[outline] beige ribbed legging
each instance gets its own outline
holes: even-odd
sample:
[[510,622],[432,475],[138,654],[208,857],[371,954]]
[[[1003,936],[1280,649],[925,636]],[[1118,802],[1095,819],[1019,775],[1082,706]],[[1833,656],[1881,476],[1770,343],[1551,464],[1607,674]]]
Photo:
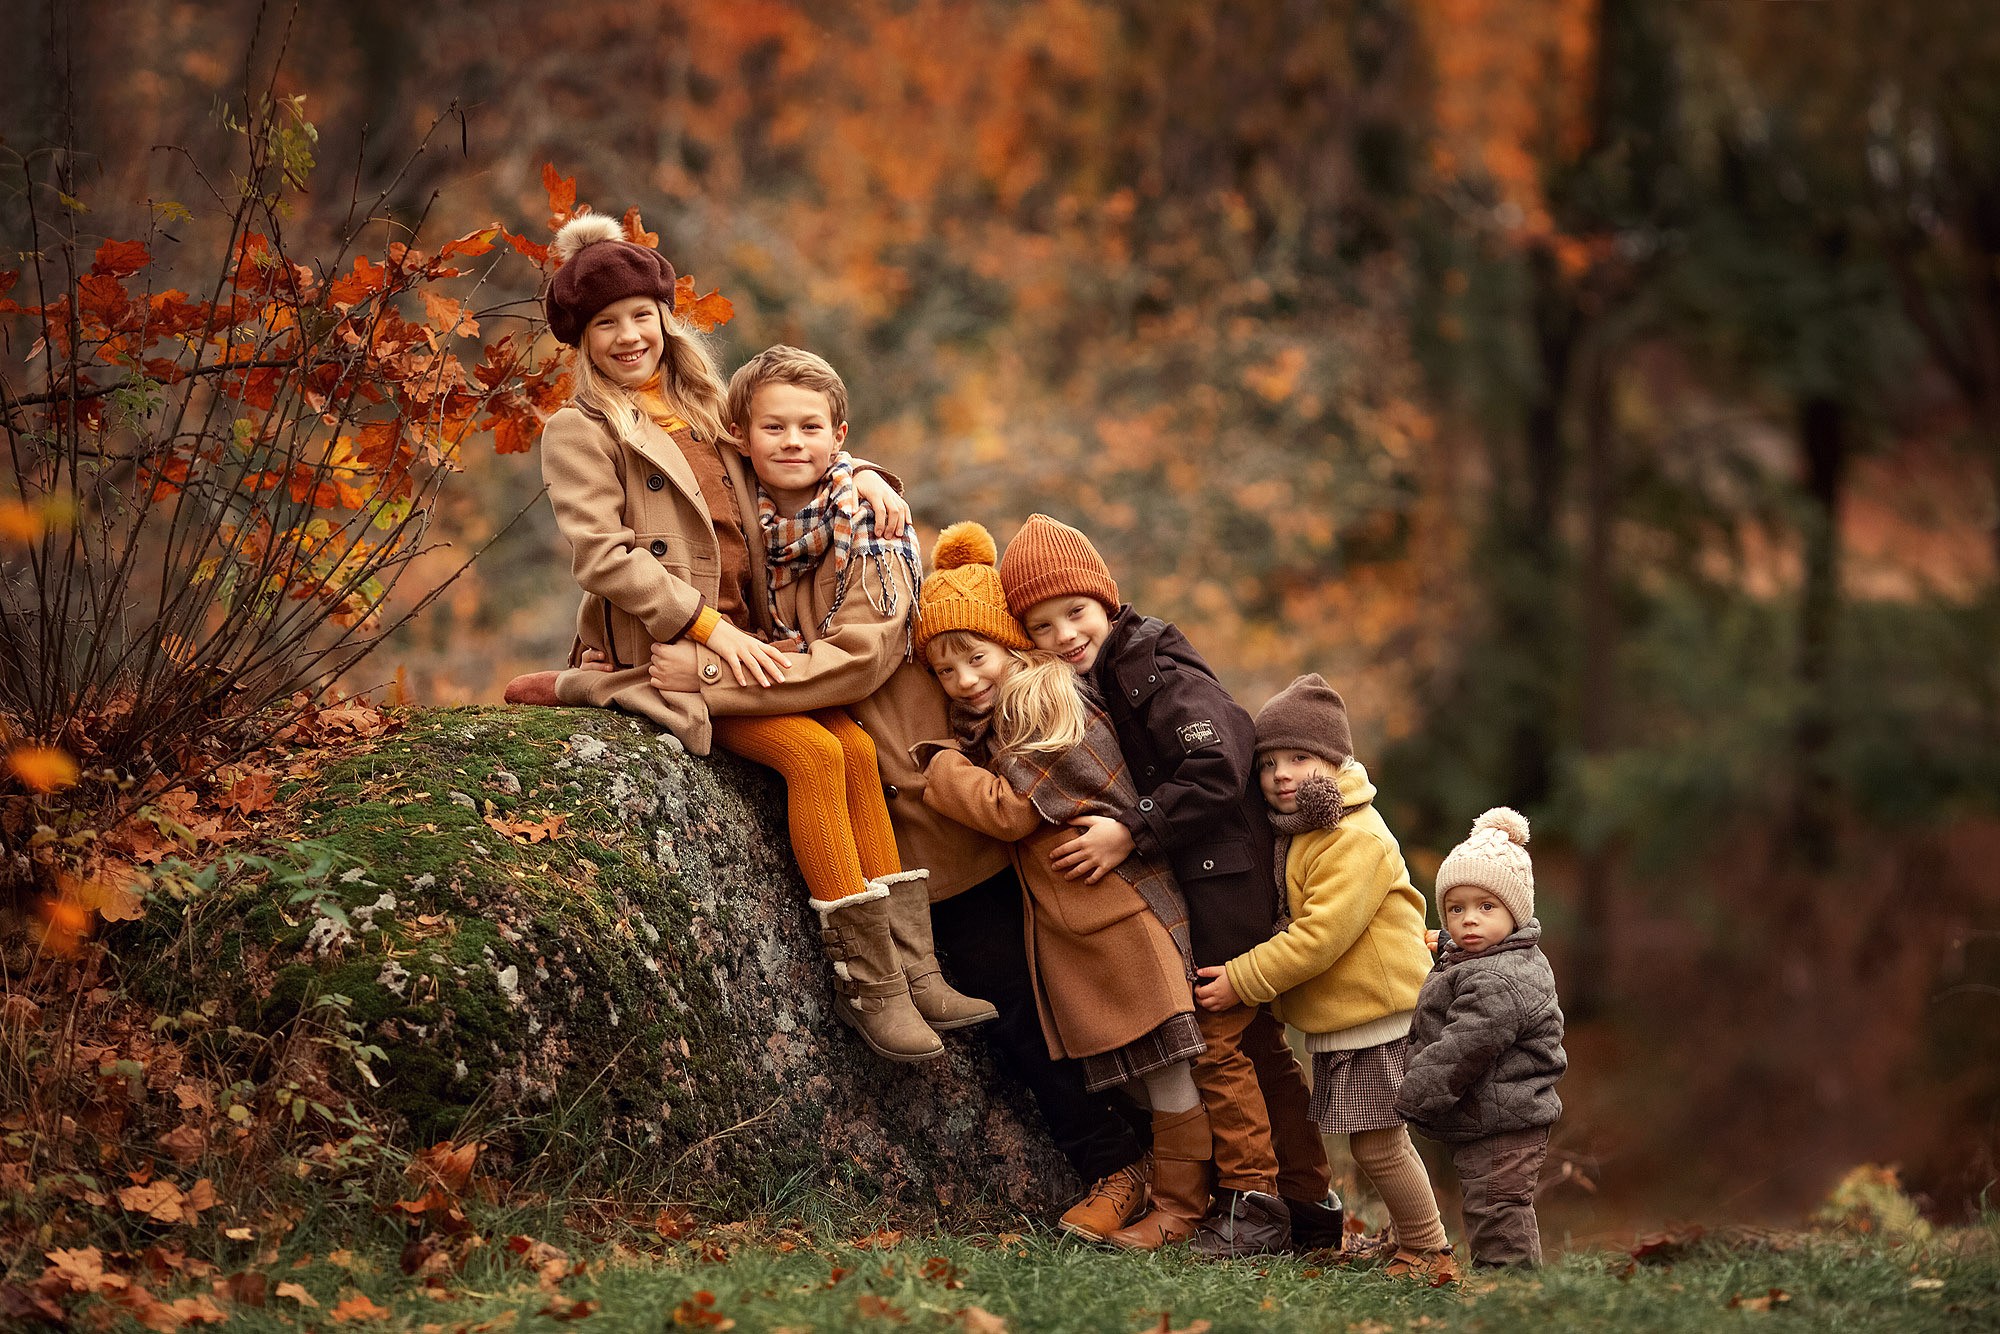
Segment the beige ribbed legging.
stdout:
[[1351,1155],[1387,1208],[1399,1248],[1420,1253],[1435,1253],[1448,1245],[1436,1197],[1425,1168],[1404,1125],[1387,1128],[1357,1132],[1348,1136]]

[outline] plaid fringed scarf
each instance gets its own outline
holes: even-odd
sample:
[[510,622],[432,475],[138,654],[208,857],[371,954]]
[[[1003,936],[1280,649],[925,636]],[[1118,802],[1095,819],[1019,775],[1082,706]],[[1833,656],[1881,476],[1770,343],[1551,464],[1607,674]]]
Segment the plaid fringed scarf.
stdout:
[[[1046,822],[1060,826],[1081,816],[1115,816],[1137,805],[1137,793],[1107,715],[1086,696],[1090,706],[1084,739],[1069,751],[1058,754],[1015,751],[994,756],[989,767],[1029,799]],[[1134,853],[1113,871],[1133,886],[1172,938],[1191,979],[1193,975],[1190,931],[1184,895],[1167,866]]]
[[[794,516],[781,515],[761,485],[758,490],[760,520],[767,545],[767,597],[775,631],[774,646],[789,651],[803,651],[805,643],[801,629],[788,624],[779,609],[778,590],[807,577],[831,554],[837,578],[833,602],[817,631],[827,633],[847,594],[849,565],[859,556],[861,584],[872,606],[886,617],[895,615],[898,601],[891,560],[901,560],[913,591],[921,581],[920,560],[913,527],[897,540],[877,536],[873,512],[857,498],[851,457],[843,451],[834,453],[816,496]],[[906,658],[911,654],[909,639],[915,599],[913,593],[905,608]],[[875,572],[875,587],[869,587],[869,568]]]

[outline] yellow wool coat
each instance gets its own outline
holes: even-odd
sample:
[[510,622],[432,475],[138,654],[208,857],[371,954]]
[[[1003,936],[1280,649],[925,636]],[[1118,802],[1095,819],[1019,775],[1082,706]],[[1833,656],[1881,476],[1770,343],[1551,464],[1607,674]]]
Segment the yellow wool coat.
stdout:
[[1285,885],[1291,920],[1285,929],[1224,965],[1231,985],[1242,1000],[1254,1004],[1273,1002],[1276,1015],[1309,1035],[1347,1030],[1413,1011],[1432,960],[1424,942],[1425,900],[1414,888],[1397,841],[1372,804],[1377,791],[1359,761],[1349,760],[1336,777],[1345,813],[1335,827],[1294,835],[1286,858]]
[[595,647],[612,661],[616,671],[571,670],[558,677],[557,692],[563,703],[617,708],[645,717],[670,731],[698,756],[712,750],[711,714],[774,716],[845,706],[875,741],[885,797],[904,867],[929,869],[931,898],[946,898],[998,872],[1008,863],[1005,846],[939,816],[922,803],[923,778],[908,755],[913,741],[949,732],[946,700],[931,674],[906,660],[904,620],[914,594],[898,570],[896,611],[886,617],[856,581],[826,634],[818,629],[836,590],[832,563],[779,592],[784,613],[809,641],[806,653],[793,656],[784,684],[739,687],[714,653],[700,647],[701,692],[659,692],[650,685],[647,669],[652,644],[680,638],[702,608],[719,600],[720,559],[711,512],[682,450],[683,443],[716,449],[749,546],[749,616],[756,631],[771,633],[755,478],[741,453],[727,440],[704,440],[689,427],[670,433],[638,413],[631,446],[621,445],[601,416],[572,405],[557,412],[543,428],[543,468],[559,527],[573,547],[573,572],[584,593],[578,614],[578,650]]

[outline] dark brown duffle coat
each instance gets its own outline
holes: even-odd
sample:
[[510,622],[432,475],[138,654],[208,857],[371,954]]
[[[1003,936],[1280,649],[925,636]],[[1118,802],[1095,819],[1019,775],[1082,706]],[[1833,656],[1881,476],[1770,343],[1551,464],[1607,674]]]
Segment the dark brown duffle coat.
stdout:
[[1420,992],[1409,1036],[1409,1066],[1397,1100],[1397,1110],[1426,1137],[1445,1142],[1463,1142],[1552,1125],[1561,1115],[1561,1101],[1554,1088],[1568,1064],[1562,1042],[1564,1023],[1550,966],[1539,947],[1540,925],[1533,919],[1482,954],[1468,954],[1446,945]]
[[1166,861],[1187,900],[1195,965],[1221,965],[1271,937],[1278,899],[1273,883],[1274,837],[1255,778],[1255,724],[1179,630],[1171,624],[1139,615],[1128,605],[1120,608],[1090,674],[1110,715],[1139,796],[1136,806],[1118,816],[1133,836],[1137,855]]

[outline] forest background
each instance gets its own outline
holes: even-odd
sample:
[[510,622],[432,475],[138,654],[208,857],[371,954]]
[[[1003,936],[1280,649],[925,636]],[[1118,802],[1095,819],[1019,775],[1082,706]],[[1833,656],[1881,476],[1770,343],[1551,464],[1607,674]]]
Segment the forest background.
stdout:
[[[493,219],[540,237],[549,162],[604,212],[636,208],[676,267],[734,303],[716,338],[725,365],[777,340],[821,350],[850,383],[856,450],[897,469],[925,532],[970,516],[1005,537],[1036,509],[1088,530],[1135,605],[1179,622],[1249,708],[1306,669],[1335,682],[1422,883],[1483,807],[1509,802],[1533,819],[1540,908],[1573,1026],[1559,1172],[1543,1206],[1582,1234],[1643,1219],[1795,1216],[1854,1162],[1888,1162],[1941,1218],[1972,1212],[2000,1157],[2000,851],[2000,38],[1977,0],[1669,6],[1634,0],[1361,0],[1217,7],[1178,0],[846,0],[831,4],[355,1],[301,6],[84,0],[23,19],[0,85],[0,136],[17,153],[69,127],[92,213],[81,230],[131,236],[170,199],[190,214],[149,241],[163,263],[204,236],[197,165],[231,130],[214,112],[245,85],[245,52],[284,50],[275,88],[316,127],[316,170],[288,217],[294,254],[466,233]],[[413,704],[494,701],[510,674],[561,662],[575,599],[533,454],[467,449],[411,588],[429,587],[489,539],[482,559],[343,682]]]

